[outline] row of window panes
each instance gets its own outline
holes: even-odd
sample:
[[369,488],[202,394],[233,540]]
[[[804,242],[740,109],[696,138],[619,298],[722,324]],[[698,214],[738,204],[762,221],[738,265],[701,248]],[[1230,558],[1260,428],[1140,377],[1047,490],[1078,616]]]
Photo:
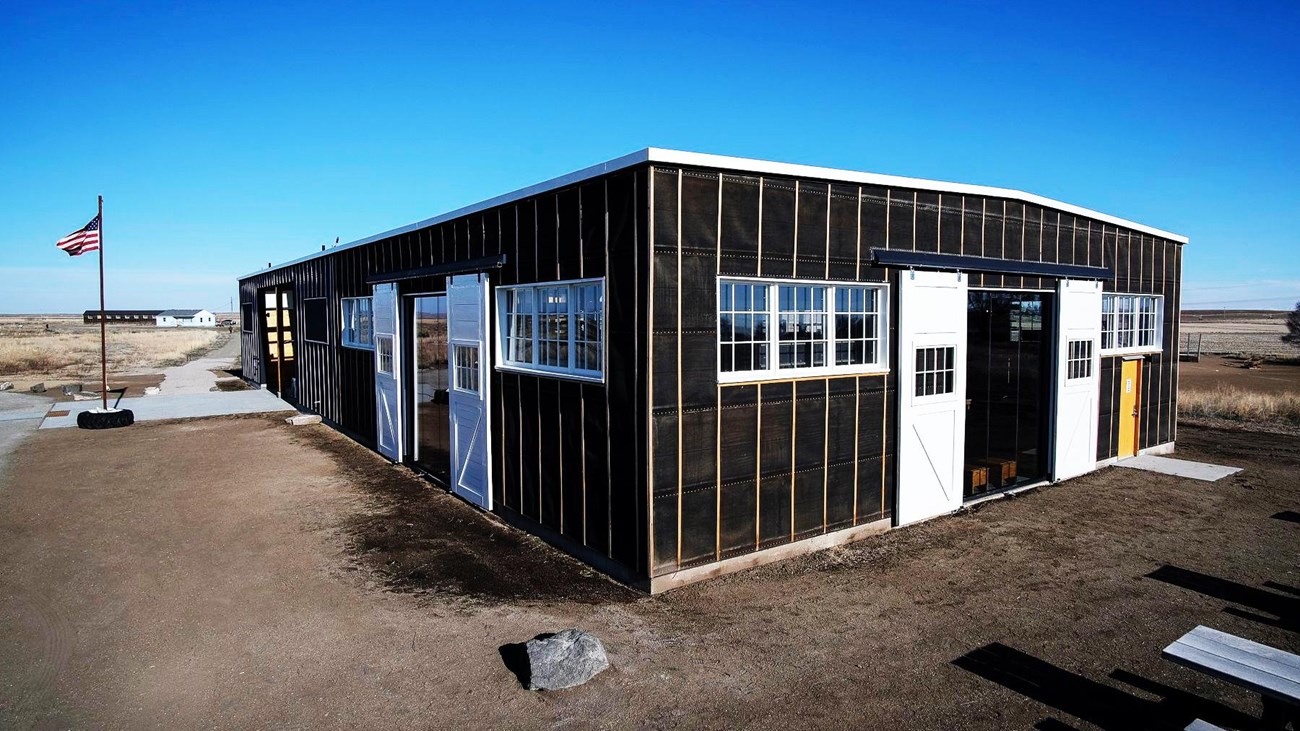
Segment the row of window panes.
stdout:
[[915,396],[927,396],[952,393],[954,389],[955,363],[955,346],[939,346],[937,347],[918,347],[915,352]]
[[511,366],[598,376],[603,372],[603,282],[555,283],[502,288],[503,330],[504,361]]
[[1117,350],[1157,348],[1161,347],[1160,319],[1160,297],[1148,295],[1130,295],[1104,294],[1102,301],[1102,334],[1101,347],[1102,351]]
[[453,383],[456,389],[473,393],[479,393],[480,366],[478,346],[455,344],[453,347],[454,351],[453,372],[454,372]]
[[[725,373],[871,365],[880,364],[879,342],[880,288],[856,285],[784,284],[722,280],[719,289],[719,326],[720,370]],[[776,346],[776,364],[771,361],[771,349]],[[771,326],[773,319],[776,325],[774,334]]]
[[1094,340],[1072,340],[1068,342],[1067,375],[1068,380],[1089,378],[1092,374],[1092,350]]

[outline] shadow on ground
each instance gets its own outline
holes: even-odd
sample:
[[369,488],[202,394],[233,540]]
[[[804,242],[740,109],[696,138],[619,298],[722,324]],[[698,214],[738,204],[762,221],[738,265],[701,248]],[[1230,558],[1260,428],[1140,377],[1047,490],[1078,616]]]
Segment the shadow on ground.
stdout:
[[[1154,728],[1182,729],[1194,719],[1199,718],[1218,725],[1236,728],[1254,726],[1255,719],[1234,709],[1122,669],[1115,669],[1108,677],[1144,693],[1157,696],[1159,700],[1151,700],[1069,671],[1003,643],[992,643],[976,649],[954,660],[954,665],[1057,710],[1103,729],[1121,730]],[[1038,723],[1036,727],[1047,731],[1074,728],[1055,718],[1048,718]]]
[[584,604],[605,604],[635,601],[642,595],[609,579],[527,533],[513,529],[455,497],[442,488],[402,468],[390,465],[371,451],[321,426],[302,431],[301,439],[330,456],[350,483],[373,499],[371,505],[348,518],[345,526],[353,559],[392,591],[485,604],[568,601]]
[[[1300,631],[1300,589],[1272,581],[1265,582],[1264,586],[1279,591],[1269,591],[1195,571],[1170,565],[1164,565],[1148,574],[1147,577],[1253,610],[1248,611],[1235,607],[1224,608],[1223,612],[1239,617],[1271,626],[1295,632]],[[1257,612],[1275,615],[1271,617],[1263,616]]]

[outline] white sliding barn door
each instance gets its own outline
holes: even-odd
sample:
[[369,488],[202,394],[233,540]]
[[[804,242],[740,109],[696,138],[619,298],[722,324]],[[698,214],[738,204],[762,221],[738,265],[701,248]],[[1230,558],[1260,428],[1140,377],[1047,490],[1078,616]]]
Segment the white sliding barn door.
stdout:
[[375,389],[377,425],[376,440],[378,452],[396,462],[402,462],[402,423],[401,380],[399,326],[397,285],[393,283],[373,284],[372,297],[372,308],[375,366]]
[[449,401],[451,425],[452,489],[458,495],[489,511],[492,506],[489,449],[489,382],[487,366],[489,362],[487,308],[488,286],[487,275],[450,276],[447,294],[448,312],[450,384]]
[[898,316],[899,402],[898,484],[895,518],[899,526],[955,511],[962,506],[962,474],[964,450],[968,289],[966,275],[960,273],[907,271],[900,273]]
[[1062,480],[1091,471],[1096,467],[1099,411],[1099,356],[1102,300],[1102,283],[1095,281],[1063,280],[1059,284],[1056,368],[1055,379],[1055,400],[1053,480]]

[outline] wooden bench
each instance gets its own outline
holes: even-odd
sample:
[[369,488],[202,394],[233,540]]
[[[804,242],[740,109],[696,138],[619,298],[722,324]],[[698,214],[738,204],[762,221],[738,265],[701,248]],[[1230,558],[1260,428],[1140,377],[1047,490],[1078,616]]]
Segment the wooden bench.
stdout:
[[1263,728],[1284,728],[1290,721],[1300,730],[1300,656],[1204,626],[1198,626],[1163,649],[1162,655],[1171,661],[1259,693],[1263,701],[1264,713],[1260,723]]
[[1015,481],[1016,475],[1016,461],[1013,459],[997,457],[989,457],[984,459],[976,460],[976,464],[982,465],[989,468],[988,481],[993,487],[1006,487]]

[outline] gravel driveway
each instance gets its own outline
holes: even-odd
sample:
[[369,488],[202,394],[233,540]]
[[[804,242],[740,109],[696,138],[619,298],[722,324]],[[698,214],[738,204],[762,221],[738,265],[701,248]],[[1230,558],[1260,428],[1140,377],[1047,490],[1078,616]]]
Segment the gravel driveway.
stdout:
[[[611,583],[526,535],[513,531],[321,426],[293,428],[266,416],[148,423],[107,433],[47,429],[27,437],[0,489],[0,728],[814,728],[1074,728],[1181,727],[1193,716],[1235,727],[1259,712],[1257,698],[1159,659],[1160,648],[1198,623],[1300,651],[1300,598],[1300,527],[1283,512],[1300,510],[1300,439],[1181,427],[1182,455],[1247,468],[1215,484],[1114,469],[840,548],[647,598]],[[525,692],[501,662],[500,647],[574,625],[604,639],[613,667],[586,686],[549,695]]]

